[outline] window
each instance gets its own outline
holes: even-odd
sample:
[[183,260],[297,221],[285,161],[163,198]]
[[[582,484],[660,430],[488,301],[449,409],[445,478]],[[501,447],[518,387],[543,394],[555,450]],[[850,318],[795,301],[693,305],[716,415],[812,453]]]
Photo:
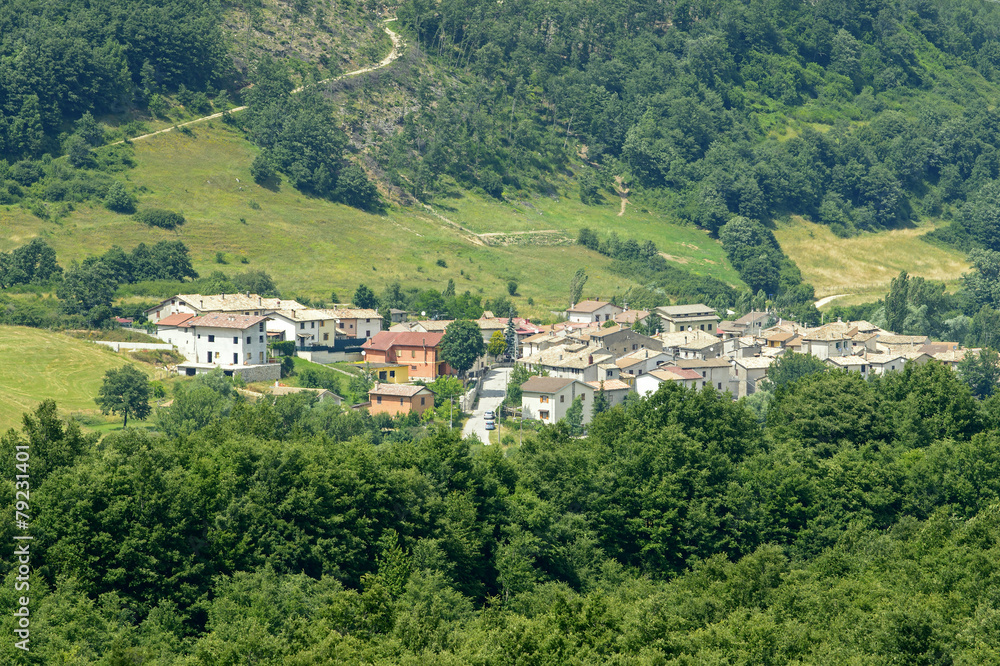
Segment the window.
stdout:
[[264,363],[264,352],[262,351],[260,352],[259,353],[259,361],[260,363]]
[[377,404],[381,404],[382,402],[382,396],[377,396],[376,399]]
[[366,318],[366,323],[370,323],[371,319],[370,321],[370,318]]
[[565,401],[565,395],[560,395],[560,403],[564,403]]
[[539,399],[540,404],[541,403],[548,403],[549,401],[549,396],[547,395],[541,395]]
[[365,337],[371,338],[371,334],[370,331],[366,331],[366,333]]
[[722,388],[722,384],[720,381],[718,384],[718,390],[721,390]]
[[233,344],[239,344],[239,338],[238,336],[234,336],[233,339]]
[[251,337],[249,336],[247,336],[246,341],[247,344],[251,344]]
[[580,398],[581,396],[581,401],[585,401],[586,395],[587,394],[581,393]]
[[315,322],[311,322],[310,324],[310,328],[313,329],[315,329]]
[[632,351],[637,350],[637,345],[635,344],[632,345]]
[[700,325],[700,330],[704,331],[705,330],[705,326],[704,325]]
[[248,311],[244,312],[244,315],[250,315],[250,313],[251,312]]
[[239,356],[238,352],[234,352],[233,355],[233,363],[234,365],[238,364],[239,360]]
[[411,358],[415,358],[415,350],[411,350]]
[[323,335],[323,339],[324,341],[328,341],[329,339],[329,333],[324,333]]
[[259,336],[259,342],[262,343],[264,342],[264,336]]
[[351,329],[355,328],[354,327],[352,323],[349,327]]
[[215,340],[215,336],[213,335],[208,335],[208,342],[214,342]]
[[389,372],[389,376],[390,378],[394,378],[395,376],[395,372],[394,370],[390,370]]
[[324,321],[320,321],[320,327],[325,327],[325,319]]
[[217,350],[215,353],[214,351],[215,357],[215,358],[217,361],[219,357],[219,353]]
[[415,365],[411,365],[409,366],[410,370],[414,370],[414,372],[417,368],[417,366]]
[[304,330],[305,328],[305,324],[306,323],[302,322],[300,324],[300,330]]
[[539,418],[542,420],[548,420],[549,418],[549,411],[545,410],[541,411],[539,411]]
[[425,405],[425,397],[422,396],[421,399],[421,405]]
[[260,322],[258,326],[258,331],[260,332],[264,332],[265,328],[263,327],[265,326],[263,322]]
[[400,397],[399,402],[400,405],[404,405],[404,398],[402,397]]
[[383,381],[387,379],[387,373],[384,371],[379,371],[379,378],[382,382]]

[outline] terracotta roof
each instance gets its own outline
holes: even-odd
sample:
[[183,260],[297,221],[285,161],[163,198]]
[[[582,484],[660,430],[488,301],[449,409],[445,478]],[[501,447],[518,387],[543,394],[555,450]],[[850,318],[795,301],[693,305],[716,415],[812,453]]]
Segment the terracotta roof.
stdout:
[[644,310],[626,310],[614,316],[614,320],[620,323],[634,323],[648,317],[650,313]]
[[542,365],[560,368],[586,368],[597,363],[603,363],[614,357],[603,348],[586,346],[580,348],[573,346],[560,345],[542,351],[530,356],[521,359],[520,362],[525,365]]
[[425,386],[404,384],[377,383],[368,391],[369,395],[395,396],[398,397],[412,397],[424,391],[430,393],[434,392]]
[[240,330],[245,330],[267,320],[267,316],[253,315],[246,315],[231,313],[210,313],[205,315],[192,319],[185,324],[185,326],[201,327],[224,328]]
[[551,393],[559,391],[577,380],[569,378],[551,377],[534,376],[521,385],[522,392],[543,393]]
[[[631,388],[628,384],[618,379],[605,379],[603,382],[603,390],[607,391],[626,390],[630,390]],[[597,391],[601,390],[602,381],[599,380],[586,383]]]
[[195,317],[195,315],[188,313],[175,313],[157,321],[157,326],[182,326],[189,320]]
[[716,358],[714,359],[703,360],[693,359],[679,360],[672,362],[674,366],[687,369],[701,368],[722,367],[731,368],[732,364],[727,360],[723,358]]
[[764,336],[766,340],[771,341],[779,342],[783,342],[791,339],[795,337],[795,333],[783,331],[769,333]]
[[883,332],[878,334],[877,342],[887,345],[922,345],[930,341],[928,336],[897,335],[897,334]]
[[651,372],[650,374],[659,379],[667,381],[688,380],[699,380],[703,379],[701,374],[693,370],[671,366],[667,366]]
[[746,357],[734,359],[734,364],[739,365],[747,369],[764,369],[768,368],[773,364],[775,359],[771,357]]
[[933,357],[941,362],[950,364],[957,363],[963,360],[967,355],[971,354],[978,355],[981,350],[974,348],[966,348],[964,349],[957,349],[949,351],[940,352],[933,354]]
[[389,332],[405,332],[409,331],[418,332],[424,331],[429,332],[444,332],[447,327],[454,320],[420,320],[418,321],[402,322],[394,324],[389,328]]
[[350,308],[333,308],[320,310],[331,318],[346,319],[374,319],[376,318],[381,320],[381,316],[377,310],[372,309]]
[[585,300],[567,309],[567,312],[592,313],[601,308],[609,305],[620,310],[623,309],[618,306],[608,302],[593,300]]
[[184,302],[193,308],[206,312],[216,311],[225,312],[234,312],[252,310],[305,309],[304,305],[293,300],[267,297],[262,297],[256,294],[233,293],[208,295],[194,294],[179,294],[173,298]]
[[436,347],[445,333],[441,332],[397,331],[381,331],[363,344],[361,349],[387,351],[393,347]]

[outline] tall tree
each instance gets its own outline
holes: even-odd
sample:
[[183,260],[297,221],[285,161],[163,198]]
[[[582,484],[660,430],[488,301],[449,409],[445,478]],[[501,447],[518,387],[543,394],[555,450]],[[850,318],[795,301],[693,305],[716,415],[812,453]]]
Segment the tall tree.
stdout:
[[122,414],[124,418],[123,427],[127,427],[128,418],[130,414],[140,420],[145,420],[151,412],[151,408],[149,404],[150,386],[147,376],[141,371],[129,364],[117,370],[113,369],[106,372],[103,382],[95,401],[100,408],[103,414]]
[[980,399],[985,399],[993,395],[1000,380],[1000,355],[996,350],[989,348],[984,348],[977,354],[969,351],[958,365],[959,376],[970,388],[975,396]]
[[485,353],[486,349],[479,326],[474,321],[459,319],[449,324],[440,342],[441,357],[462,376],[474,365],[475,361]]

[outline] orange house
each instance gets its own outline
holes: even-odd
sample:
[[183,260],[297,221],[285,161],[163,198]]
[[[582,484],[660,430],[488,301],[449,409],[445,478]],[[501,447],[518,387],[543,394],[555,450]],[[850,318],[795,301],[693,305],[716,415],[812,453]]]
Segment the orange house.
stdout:
[[387,413],[393,416],[415,412],[421,415],[425,410],[434,408],[434,393],[426,387],[417,385],[391,384],[376,383],[369,393],[369,410],[370,414]]
[[432,381],[441,375],[451,375],[455,373],[446,362],[440,359],[439,347],[443,332],[399,332],[381,331],[361,346],[367,363],[388,363],[408,366],[410,378]]

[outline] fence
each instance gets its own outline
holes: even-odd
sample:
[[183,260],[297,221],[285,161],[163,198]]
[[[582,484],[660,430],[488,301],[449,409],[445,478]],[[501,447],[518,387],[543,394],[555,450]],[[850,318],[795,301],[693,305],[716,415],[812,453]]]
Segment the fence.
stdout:
[[166,343],[149,343],[131,342],[101,341],[93,341],[96,344],[107,346],[118,352],[124,349],[128,351],[143,350],[170,350],[174,348],[174,345]]

